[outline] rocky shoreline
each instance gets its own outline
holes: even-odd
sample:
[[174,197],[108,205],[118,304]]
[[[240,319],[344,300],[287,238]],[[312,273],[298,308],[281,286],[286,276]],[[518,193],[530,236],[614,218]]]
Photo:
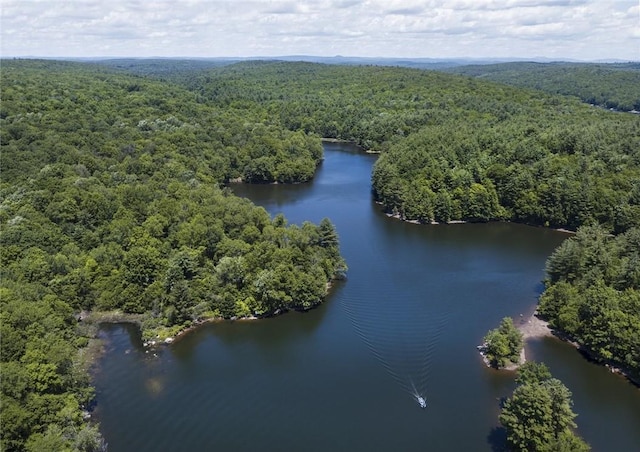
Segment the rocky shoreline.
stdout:
[[[173,343],[188,333],[206,324],[220,322],[251,321],[274,317],[281,315],[289,311],[285,309],[277,309],[276,311],[267,315],[261,316],[249,315],[251,316],[226,318],[220,317],[207,317],[198,319],[191,322],[187,326],[183,325],[175,325],[172,327],[161,327],[152,329],[146,331],[152,336],[143,337],[143,346],[150,349],[158,346],[169,345]],[[83,325],[88,336],[93,336],[96,340],[98,324],[103,323],[131,323],[137,325],[143,334],[144,332],[144,325],[147,315],[143,314],[130,314],[119,311],[82,311],[76,315],[76,320]],[[335,280],[331,280],[326,282],[324,298],[308,310],[313,309],[319,306],[323,303],[333,286]]]
[[[526,362],[526,356],[525,349],[528,341],[540,339],[546,337],[552,337],[568,343],[578,350],[588,359],[605,367],[612,373],[617,374],[625,378],[634,385],[640,388],[640,379],[634,376],[629,370],[618,367],[610,362],[602,362],[596,359],[593,353],[585,347],[570,338],[561,332],[552,329],[547,321],[539,317],[536,310],[527,320],[522,320],[516,326],[522,334],[525,345],[521,352],[519,362],[499,369],[513,371],[517,370],[520,366]],[[487,367],[493,368],[483,354],[483,346],[477,346]]]
[[[538,317],[535,311],[526,321],[522,320],[520,322],[516,327],[522,335],[525,345],[528,340],[554,336],[553,332],[546,321]],[[512,363],[504,367],[500,367],[499,370],[515,371],[526,362],[526,357],[525,346],[521,349],[518,362]],[[486,357],[486,353],[485,343],[476,347],[482,357],[483,361],[487,367],[494,368]]]

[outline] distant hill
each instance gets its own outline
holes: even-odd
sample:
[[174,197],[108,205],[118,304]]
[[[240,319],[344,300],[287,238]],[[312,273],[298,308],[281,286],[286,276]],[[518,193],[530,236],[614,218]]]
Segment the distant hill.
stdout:
[[[150,76],[161,78],[179,73],[211,69],[244,61],[268,61],[305,62],[338,65],[369,66],[389,66],[436,70],[479,63],[479,60],[463,59],[402,58],[386,58],[335,56],[328,57],[301,55],[292,55],[288,56],[266,57],[249,57],[191,58],[103,58],[81,59],[85,62],[93,62],[139,75]],[[487,64],[496,63],[498,60],[483,60],[481,64]]]
[[509,61],[502,59],[484,59],[456,58],[447,59],[423,58],[387,58],[336,56],[329,57],[302,55],[272,57],[170,58],[107,58],[83,59],[138,75],[164,79],[173,79],[177,76],[221,67],[244,61],[297,61],[337,65],[370,66],[391,66],[440,71],[465,75],[519,87],[539,90],[549,93],[576,97],[584,102],[606,108],[622,111],[640,111],[640,62],[589,63],[579,62],[550,62],[540,58],[535,61]]
[[[269,61],[304,62],[337,65],[372,66],[389,66],[433,70],[449,69],[454,71],[459,67],[472,67],[514,62],[514,59],[502,59],[498,58],[486,59],[464,58],[406,58],[342,56],[338,55],[329,57],[308,55],[285,55],[269,57],[236,57],[192,58],[188,57],[166,58],[155,57],[149,58],[130,58],[126,57],[118,58],[83,58],[74,60],[85,62],[93,62],[116,68],[122,69],[141,75],[161,76],[178,72],[205,70],[245,61]],[[542,58],[536,61],[547,61]]]
[[441,69],[447,72],[461,74],[494,81],[514,86],[540,90],[548,93],[575,96],[587,103],[622,111],[640,110],[640,62],[618,63],[584,63],[562,62],[547,63],[529,62],[511,62],[498,64],[457,66]]
[[184,59],[162,58],[108,58],[110,59],[88,60],[114,69],[119,69],[136,75],[145,76],[150,76],[156,78],[164,78],[172,76],[178,73],[184,73],[211,69],[235,63],[242,59],[223,58],[207,59]]
[[171,58],[94,58],[82,59],[138,75],[151,77],[165,80],[178,78],[187,74],[208,70],[246,61],[268,61],[305,62],[338,65],[365,66],[388,66],[440,71],[459,74],[488,80],[518,87],[540,90],[548,93],[576,97],[585,102],[605,108],[621,111],[640,111],[640,62],[585,63],[581,62],[552,62],[541,59],[534,61],[512,61],[497,59],[480,59],[460,58],[456,59],[414,58],[385,58],[338,56],[327,57],[302,55],[271,57]]

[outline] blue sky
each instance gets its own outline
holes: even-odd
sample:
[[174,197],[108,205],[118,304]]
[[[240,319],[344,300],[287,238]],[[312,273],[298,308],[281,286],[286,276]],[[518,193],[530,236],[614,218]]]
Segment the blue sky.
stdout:
[[3,0],[0,4],[0,51],[2,56],[87,57],[95,56],[172,57],[279,56],[290,55],[390,57],[473,57],[528,58],[543,57],[560,59],[598,60],[607,59],[640,60],[640,0],[437,0],[417,1],[395,0],[244,1],[214,0],[58,0]]

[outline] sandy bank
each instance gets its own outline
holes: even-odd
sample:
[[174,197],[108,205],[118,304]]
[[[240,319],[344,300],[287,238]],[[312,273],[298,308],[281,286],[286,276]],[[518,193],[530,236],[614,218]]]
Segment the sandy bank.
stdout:
[[553,336],[553,332],[546,321],[541,319],[534,313],[530,318],[522,321],[517,327],[519,331],[523,334],[523,338],[525,342],[529,339],[532,339]]
[[520,353],[520,358],[518,363],[514,363],[506,367],[505,370],[516,370],[527,361],[525,348],[528,340],[554,336],[553,332],[546,321],[539,318],[535,312],[527,319],[522,321],[517,327],[522,334],[525,343]]
[[523,319],[517,326],[518,330],[522,333],[525,344],[521,353],[520,363],[511,365],[505,368],[507,370],[515,370],[526,361],[525,349],[528,341],[548,337],[553,337],[557,339],[570,344],[582,353],[588,359],[605,366],[611,372],[622,376],[636,386],[640,387],[640,381],[637,375],[628,369],[618,367],[615,363],[604,361],[599,361],[591,351],[560,332],[552,329],[546,321],[538,317],[536,311],[527,319]]
[[[553,332],[546,321],[537,317],[535,311],[530,317],[521,319],[519,324],[515,325],[522,334],[525,345],[528,340],[554,336]],[[515,371],[526,362],[526,356],[525,347],[523,347],[520,353],[520,357],[517,363],[512,363],[500,369],[503,370]],[[486,356],[486,350],[483,343],[478,349],[482,357],[485,364],[489,367],[493,367]]]

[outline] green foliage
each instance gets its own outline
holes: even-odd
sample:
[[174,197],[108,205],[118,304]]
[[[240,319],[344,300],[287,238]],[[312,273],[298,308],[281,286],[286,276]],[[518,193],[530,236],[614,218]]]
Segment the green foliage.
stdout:
[[[635,115],[614,114],[567,99],[443,73],[393,67],[359,67],[265,61],[239,63],[213,69],[187,72],[178,69],[169,79],[195,93],[200,100],[229,112],[251,112],[290,130],[352,141],[369,150],[384,151],[372,174],[374,194],[388,212],[405,219],[423,222],[460,220],[475,221],[507,220],[574,229],[584,224],[603,223],[620,232],[640,223],[640,137],[640,118]],[[566,67],[554,65],[524,65],[515,71],[517,77],[540,66],[544,72],[584,73],[590,92],[598,92],[598,82],[636,93],[637,65],[590,65]],[[265,139],[257,148],[266,149],[275,158],[252,154],[252,159],[237,166],[242,169],[235,175],[258,183],[267,180],[297,180],[276,166],[288,162],[288,150],[299,145],[280,147]],[[491,66],[481,66],[482,74],[492,73]],[[250,132],[263,134],[264,125]],[[313,159],[317,151],[306,145]],[[631,79],[619,84],[619,77]],[[609,74],[617,80],[609,82]]]
[[327,218],[320,224],[287,225],[285,218],[271,219],[267,212],[219,186],[237,176],[256,182],[302,182],[310,179],[323,155],[319,138],[301,131],[289,131],[257,109],[222,109],[198,101],[195,95],[180,87],[78,63],[10,60],[2,62],[3,113],[0,126],[3,161],[0,206],[0,259],[0,325],[2,338],[0,374],[1,406],[1,450],[101,450],[105,447],[97,429],[83,420],[82,411],[87,409],[92,393],[86,372],[78,360],[78,348],[88,343],[81,335],[74,313],[83,310],[115,310],[140,315],[144,335],[154,328],[175,331],[207,316],[269,315],[279,310],[313,308],[325,298],[328,282],[345,271],[335,228]]
[[500,421],[507,431],[507,439],[509,450],[533,452],[554,452],[562,450],[580,452],[590,450],[589,446],[570,429],[577,427],[574,421],[576,416],[572,409],[571,393],[564,384],[551,376],[547,368],[542,364],[538,365],[534,363],[523,366],[519,373],[518,379],[519,385],[514,391],[511,397],[506,400],[500,414]]
[[548,93],[579,97],[584,102],[604,107],[623,111],[640,110],[640,93],[638,89],[640,85],[640,64],[636,63],[597,64],[579,63],[546,63],[512,62],[497,64],[464,66],[444,69],[448,72],[458,73],[515,86],[540,90]]
[[196,60],[188,59],[159,59],[147,58],[143,59],[135,58],[112,58],[98,61],[96,63],[141,76],[146,76],[163,80],[168,80],[191,73],[202,70],[228,65],[238,61],[235,59],[200,59]]
[[[178,74],[172,79],[220,108],[259,111],[262,117],[278,118],[280,125],[292,130],[351,141],[365,148],[384,152],[375,166],[372,178],[374,194],[389,212],[405,219],[423,222],[461,220],[475,221],[508,220],[575,229],[580,225],[601,222],[621,232],[640,222],[640,198],[637,183],[640,179],[640,118],[634,115],[615,114],[581,104],[573,100],[499,85],[481,80],[407,68],[331,66],[308,63],[245,62],[205,71]],[[256,159],[247,166],[245,177],[258,182],[274,174],[269,162]],[[615,70],[619,74],[636,77],[637,68]]]
[[0,384],[2,409],[0,413],[0,421],[2,425],[1,450],[71,450],[78,433],[86,428],[91,428],[97,441],[102,441],[97,428],[85,426],[80,412],[89,405],[92,393],[87,376],[76,357],[77,324],[70,306],[54,295],[48,294],[41,296],[41,292],[48,292],[33,283],[21,283],[16,285],[10,280],[3,280],[0,315],[2,331],[2,355]]
[[[99,65],[30,60],[2,60],[3,111],[1,137],[4,155],[17,157],[3,159],[3,176],[6,181],[21,180],[48,164],[63,163],[69,166],[48,166],[47,171],[74,173],[84,179],[72,198],[58,196],[50,206],[50,214],[58,224],[80,220],[91,222],[113,213],[113,198],[104,191],[98,196],[88,197],[83,194],[83,187],[99,182],[90,176],[115,164],[119,171],[110,177],[150,176],[157,172],[187,180],[195,176],[202,180],[218,182],[240,177],[259,182],[301,182],[310,180],[323,155],[320,140],[303,132],[291,132],[283,128],[277,116],[267,115],[260,109],[221,108],[200,101],[197,95],[173,84],[163,83],[108,70]],[[130,202],[126,207],[134,211],[153,193],[141,186],[118,192]],[[83,218],[77,218],[78,208],[83,210]]]
[[511,102],[519,102],[517,111],[498,121],[499,110],[480,114],[476,111],[458,111],[456,120],[435,120],[407,138],[394,144],[375,164],[372,179],[375,194],[389,212],[397,212],[402,218],[424,222],[457,220],[482,221],[506,219],[533,224],[570,228],[598,222],[622,232],[640,221],[635,185],[640,178],[640,162],[638,158],[640,119],[634,115],[613,114],[571,104],[558,108],[551,99],[531,99],[515,93]]
[[522,385],[539,383],[552,378],[550,371],[544,363],[538,363],[534,361],[528,361],[518,368],[516,383]]
[[503,318],[499,327],[488,332],[484,339],[484,353],[490,364],[498,368],[506,367],[510,363],[518,363],[520,360],[520,354],[524,345],[523,336],[521,332],[514,326],[513,321],[510,317]]
[[636,376],[640,373],[640,243],[640,229],[635,227],[617,236],[610,235],[602,226],[581,227],[575,236],[567,240],[557,248],[547,262],[547,287],[540,299],[539,312],[548,318],[551,325],[566,334],[587,349],[595,359],[613,363],[626,369]]
[[[323,156],[319,136],[353,141],[365,148],[383,152],[371,175],[375,196],[396,216],[423,222],[460,220],[483,221],[502,219],[574,228],[598,222],[623,236],[614,240],[594,230],[584,232],[584,242],[561,249],[549,264],[550,286],[540,306],[557,323],[605,356],[637,367],[639,298],[637,294],[640,209],[640,122],[635,115],[611,114],[568,100],[447,74],[389,67],[344,67],[304,63],[250,62],[209,69],[209,64],[169,64],[165,71],[152,60],[135,75],[97,65],[48,61],[2,60],[0,138],[3,163],[0,191],[0,229],[2,449],[101,449],[101,439],[78,415],[92,397],[87,377],[76,362],[76,348],[87,341],[79,335],[73,313],[84,309],[115,310],[141,314],[144,332],[163,327],[173,331],[207,316],[267,315],[286,309],[310,309],[323,299],[329,281],[347,271],[331,221],[288,226],[283,216],[269,217],[266,211],[234,196],[220,185],[236,179],[259,183],[309,181]],[[500,330],[495,351],[509,353],[516,339]],[[561,430],[554,440],[567,439]],[[128,61],[113,64],[126,69]],[[163,81],[142,76],[151,73]]]

